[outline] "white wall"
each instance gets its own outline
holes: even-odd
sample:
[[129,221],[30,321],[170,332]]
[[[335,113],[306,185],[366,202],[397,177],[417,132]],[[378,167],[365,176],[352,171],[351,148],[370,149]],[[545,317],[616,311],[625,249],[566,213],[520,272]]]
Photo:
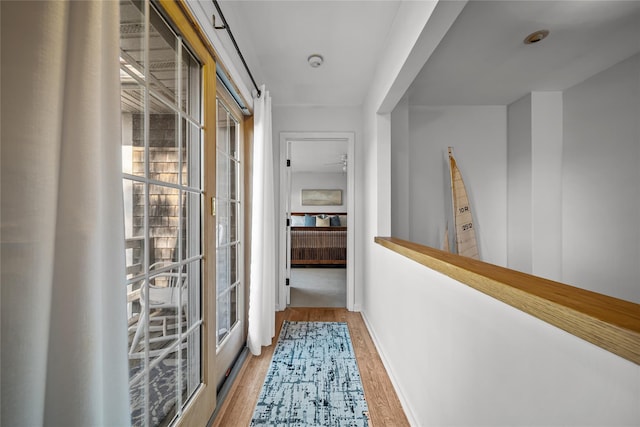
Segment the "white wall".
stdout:
[[[333,108],[280,106],[274,105],[272,109],[272,119],[274,158],[274,171],[276,182],[280,180],[280,132],[354,132],[356,147],[361,144],[362,129],[361,112],[360,108],[339,107]],[[357,162],[357,158],[349,163],[350,165]],[[276,201],[280,197],[278,192]]]
[[563,251],[564,281],[589,289],[635,302],[640,301],[640,54],[631,58],[564,92],[564,135],[562,192],[563,196]]
[[512,269],[532,273],[532,192],[531,182],[532,178],[531,119],[531,95],[529,94],[508,106],[508,143],[507,156],[508,220],[507,224],[508,248],[508,259],[507,266]]
[[[280,132],[355,132],[356,136],[356,143],[360,139],[362,131],[362,110],[358,107],[315,107],[293,106],[282,106],[274,105],[272,109],[273,121],[273,141],[279,141]],[[279,150],[279,146],[275,149]]]
[[561,252],[562,234],[561,213],[562,195],[561,191],[562,159],[562,116],[562,92],[546,91],[531,93],[532,105],[532,211],[532,270],[534,275],[558,281],[562,281],[562,259]]
[[391,114],[391,151],[390,155],[391,165],[391,235],[400,238],[407,240],[411,240],[411,230],[410,225],[411,221],[410,196],[410,179],[409,154],[410,150],[409,137],[409,106],[407,97],[404,97],[398,104]]
[[550,91],[543,92],[537,91],[529,94],[508,106],[508,146],[507,150],[508,166],[507,170],[508,194],[508,266],[513,269],[557,281],[562,281],[562,226],[561,215],[562,205],[561,178],[562,174],[563,102],[562,92]]
[[[476,230],[481,260],[495,264],[506,266],[506,167],[506,106],[458,106],[424,107],[412,106],[409,110],[409,138],[408,163],[409,167],[408,206],[392,206],[392,210],[399,209],[409,209],[410,240],[441,249],[444,239],[445,228],[447,224],[452,237],[454,228],[451,207],[451,194],[447,148],[451,146],[464,180],[469,197]],[[397,177],[393,173],[392,182]]]
[[[399,100],[394,86],[403,70],[384,65],[379,71],[363,108],[363,135],[357,158],[363,193],[361,234],[364,266],[363,314],[412,424],[417,426],[468,425],[608,425],[636,425],[640,417],[640,366],[632,363],[484,295],[458,282],[396,254],[374,243],[374,237],[390,230],[386,221],[392,198],[386,186],[391,175],[391,131],[386,125],[390,120],[385,104],[391,98]],[[394,44],[380,59],[381,64],[412,64],[412,59],[407,57],[425,32],[416,29],[416,18],[392,29]],[[423,2],[403,2],[398,16],[422,17],[422,26],[430,19],[436,27],[437,10],[422,10]],[[458,157],[464,157],[464,150],[458,149]],[[431,39],[436,46],[440,38]]]
[[[301,172],[292,174],[291,187],[291,212],[329,212],[333,213],[340,212],[347,212],[347,202],[348,198],[347,183],[347,175],[344,173],[305,173]],[[342,190],[342,205],[332,206],[303,206],[301,203],[301,189],[338,189]]]
[[640,224],[637,220],[640,216],[640,129],[637,122],[640,117],[640,55],[636,55],[561,93],[557,92],[535,92],[508,106],[508,264],[511,268],[635,302],[640,302]]
[[412,415],[414,426],[586,426],[624,426],[637,425],[640,415],[640,366],[619,357],[384,248],[380,246],[372,248],[372,264],[367,267],[375,284],[366,288],[367,303],[364,313],[378,347]]

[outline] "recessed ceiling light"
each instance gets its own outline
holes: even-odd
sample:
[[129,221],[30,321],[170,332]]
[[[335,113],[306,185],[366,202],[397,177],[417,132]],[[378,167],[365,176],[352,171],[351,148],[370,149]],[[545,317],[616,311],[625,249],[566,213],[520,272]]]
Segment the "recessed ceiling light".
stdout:
[[324,60],[322,56],[318,54],[313,54],[308,57],[308,62],[311,67],[316,68],[322,65]]
[[548,30],[539,30],[534,32],[527,36],[524,40],[524,44],[533,44],[537,43],[541,41],[548,36],[549,32]]

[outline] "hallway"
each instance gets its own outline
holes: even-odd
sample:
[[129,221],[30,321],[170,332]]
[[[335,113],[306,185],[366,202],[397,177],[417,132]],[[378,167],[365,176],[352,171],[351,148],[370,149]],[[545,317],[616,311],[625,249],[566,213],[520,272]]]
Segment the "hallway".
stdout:
[[284,320],[303,321],[347,322],[350,332],[370,413],[370,425],[375,426],[383,426],[392,425],[397,427],[408,426],[409,424],[393,387],[366,327],[360,313],[350,312],[342,308],[289,308],[276,314],[276,337],[271,346],[265,347],[263,353],[257,357],[249,355],[238,375],[212,426],[236,426],[249,424],[267,371],[272,357],[278,335]]
[[346,307],[346,268],[296,268],[291,270],[291,298],[290,307],[331,307],[342,308]]

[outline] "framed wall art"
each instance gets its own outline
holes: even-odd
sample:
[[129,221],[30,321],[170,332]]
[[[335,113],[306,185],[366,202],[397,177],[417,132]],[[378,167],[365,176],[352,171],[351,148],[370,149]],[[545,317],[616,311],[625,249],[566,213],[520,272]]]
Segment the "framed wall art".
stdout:
[[321,189],[301,189],[301,205],[308,206],[340,206],[343,204],[342,199],[342,190],[338,189],[331,189],[327,190]]

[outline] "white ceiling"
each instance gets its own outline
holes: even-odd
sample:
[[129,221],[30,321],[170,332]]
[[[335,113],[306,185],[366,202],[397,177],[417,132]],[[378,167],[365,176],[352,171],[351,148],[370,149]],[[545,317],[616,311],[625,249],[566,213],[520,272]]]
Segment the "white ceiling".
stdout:
[[[505,105],[534,90],[563,90],[640,51],[640,0],[553,1],[501,0],[496,1],[470,0],[412,85],[409,100],[412,105]],[[221,0],[221,7],[258,83],[265,83],[271,92],[273,105],[354,106],[362,104],[401,0],[357,0],[353,1],[309,0]],[[530,32],[546,28],[552,32],[548,38],[538,44],[526,46],[521,42]],[[325,56],[325,64],[315,70],[307,64],[307,57],[315,52]]]
[[[407,91],[411,105],[507,105],[533,90],[564,90],[640,51],[640,0],[554,1],[501,0],[497,1],[470,0]],[[314,0],[220,0],[221,7],[258,84],[267,84],[274,106],[362,106],[401,1],[395,0],[318,1]],[[324,171],[324,164],[338,162],[345,149],[306,146],[311,153],[298,153],[297,170]],[[523,41],[529,33],[542,29],[550,30],[550,37],[537,44],[524,46]],[[323,55],[326,63],[315,69],[308,66],[307,57],[315,53]]]
[[[341,106],[360,106],[370,85],[379,55],[384,47],[385,40],[399,6],[400,0],[370,1],[366,0],[348,1],[305,0],[283,1],[253,1],[221,0],[220,5],[226,18],[258,84],[266,83],[272,97],[272,105]],[[315,69],[309,66],[307,59],[312,53],[324,56],[324,65]]]
[[[532,91],[566,89],[629,57],[640,50],[640,1],[592,1],[566,0],[562,1],[472,1],[467,4],[409,89],[409,102],[413,105],[507,105]],[[529,33],[545,28],[551,32],[546,39],[534,45],[526,45],[522,42]]]

